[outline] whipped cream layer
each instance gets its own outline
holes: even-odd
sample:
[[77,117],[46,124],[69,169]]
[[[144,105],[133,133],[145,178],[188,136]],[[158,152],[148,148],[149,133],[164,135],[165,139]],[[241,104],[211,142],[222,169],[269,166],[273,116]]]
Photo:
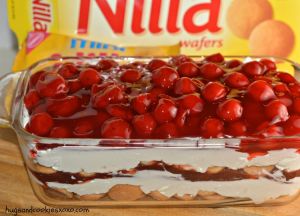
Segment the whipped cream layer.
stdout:
[[294,195],[300,188],[300,177],[295,178],[288,182],[284,183],[279,182],[262,178],[254,180],[255,179],[232,181],[215,181],[193,182],[187,181],[181,178],[180,175],[172,174],[167,172],[153,171],[141,171],[133,177],[117,177],[110,179],[97,179],[81,184],[66,184],[51,182],[46,183],[48,186],[54,188],[62,188],[80,195],[105,193],[109,191],[110,188],[117,184],[128,184],[140,186],[143,192],[147,194],[153,191],[158,191],[168,197],[171,197],[176,194],[180,196],[186,194],[190,194],[194,196],[201,190],[215,192],[226,197],[247,198],[251,199],[254,203],[259,204],[271,199],[275,199],[283,195]]
[[78,147],[59,147],[52,149],[42,150],[38,151],[35,161],[41,165],[52,168],[59,171],[70,172],[96,172],[101,173],[114,172],[125,169],[130,169],[135,167],[142,161],[163,161],[168,164],[181,165],[187,165],[187,167],[191,167],[199,172],[205,172],[209,167],[216,166],[227,167],[235,170],[249,166],[264,166],[273,165],[282,170],[292,171],[300,169],[300,154],[296,152],[298,149],[286,149],[270,151],[265,155],[256,157],[250,160],[248,159],[249,154],[235,151],[237,150],[227,148],[217,149],[167,148],[106,148],[108,149],[90,146],[80,146]]

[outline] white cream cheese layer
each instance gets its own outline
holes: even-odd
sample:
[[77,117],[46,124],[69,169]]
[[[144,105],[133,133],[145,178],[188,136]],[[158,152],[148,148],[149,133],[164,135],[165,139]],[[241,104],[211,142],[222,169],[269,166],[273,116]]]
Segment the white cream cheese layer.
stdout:
[[227,197],[249,198],[258,204],[270,199],[274,199],[284,195],[292,195],[298,192],[300,188],[300,177],[295,178],[287,183],[282,183],[275,181],[262,178],[256,180],[252,179],[248,180],[228,181],[210,181],[194,182],[186,181],[177,175],[166,172],[152,171],[141,171],[133,177],[117,177],[110,179],[96,179],[86,183],[78,184],[66,184],[51,182],[47,183],[49,187],[56,188],[62,188],[80,195],[89,194],[106,193],[112,187],[117,184],[125,184],[138,185],[146,194],[152,191],[159,191],[166,196],[170,197],[176,194],[180,196],[186,194],[196,195],[199,190],[211,191]]
[[67,147],[69,148],[60,147],[46,150],[38,151],[37,155],[36,162],[47,167],[51,167],[56,170],[67,172],[78,172],[82,171],[89,172],[101,172],[99,173],[113,172],[124,169],[129,169],[135,167],[142,161],[153,161],[151,160],[163,161],[169,164],[188,165],[200,172],[205,172],[209,166],[218,166],[227,167],[233,169],[237,169],[249,166],[262,166],[275,165],[278,169],[291,171],[300,169],[300,154],[296,153],[297,149],[287,149],[270,151],[265,155],[256,157],[251,160],[248,159],[248,154],[246,153],[238,152],[233,149],[226,148],[220,149],[195,149],[173,148],[145,148],[123,149],[101,149],[98,147],[82,146],[80,147]]

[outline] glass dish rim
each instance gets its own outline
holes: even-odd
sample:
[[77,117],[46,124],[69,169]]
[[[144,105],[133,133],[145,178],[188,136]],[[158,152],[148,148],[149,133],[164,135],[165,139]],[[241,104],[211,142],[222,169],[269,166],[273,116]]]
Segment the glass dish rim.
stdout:
[[[263,138],[253,137],[212,138],[188,137],[164,139],[114,139],[92,138],[61,138],[41,137],[27,132],[21,124],[20,117],[21,119],[21,110],[24,106],[23,101],[28,84],[30,72],[42,64],[53,61],[62,61],[60,62],[71,60],[78,61],[82,60],[87,61],[105,59],[107,58],[120,60],[133,59],[131,60],[140,59],[151,59],[155,58],[164,59],[168,59],[173,56],[107,56],[91,57],[83,56],[84,57],[69,56],[65,57],[52,57],[43,59],[38,61],[23,71],[22,79],[20,78],[16,87],[15,95],[13,97],[15,102],[21,84],[25,84],[23,90],[20,94],[12,113],[13,119],[11,125],[18,135],[35,141],[36,142],[46,144],[60,144],[74,146],[80,141],[81,144],[85,143],[89,143],[93,146],[98,144],[102,147],[106,147],[103,143],[123,143],[130,144],[130,146],[127,145],[122,148],[153,147],[172,147],[185,148],[189,147],[196,148],[225,148],[238,148],[241,141],[244,140],[256,142],[259,141],[291,140],[300,139],[300,135],[294,136],[283,136]],[[233,55],[225,55],[224,58],[237,58],[242,59],[251,58],[255,59],[266,58],[288,63],[295,68],[295,71],[300,70],[300,64],[288,59],[280,57],[272,56]],[[205,58],[205,55],[187,55],[192,58]],[[184,141],[186,144],[181,143],[168,145],[167,142]],[[112,146],[107,146],[107,147],[112,148]],[[120,149],[120,146],[116,147]]]

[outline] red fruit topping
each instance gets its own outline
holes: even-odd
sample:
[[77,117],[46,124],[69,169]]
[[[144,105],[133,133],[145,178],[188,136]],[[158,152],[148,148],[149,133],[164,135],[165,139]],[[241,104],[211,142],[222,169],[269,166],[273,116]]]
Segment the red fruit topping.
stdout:
[[293,97],[300,97],[300,84],[298,83],[290,83],[288,86],[291,93]]
[[225,66],[229,69],[231,69],[239,67],[241,64],[242,66],[242,62],[238,60],[229,60],[231,61],[227,61]]
[[40,99],[40,98],[37,91],[35,90],[31,90],[25,95],[24,100],[25,107],[29,110],[31,110],[39,103]]
[[110,81],[100,84],[96,84],[92,85],[91,90],[91,95],[94,95],[99,92],[106,89],[108,86],[111,86],[115,84],[114,82],[108,82]]
[[224,60],[224,58],[222,54],[218,53],[214,54],[213,54],[205,57],[205,60],[211,62],[218,63],[222,63]]
[[72,133],[71,132],[67,127],[63,127],[57,126],[58,127],[53,127],[51,131],[49,136],[53,138],[68,138],[72,137]]
[[289,83],[295,83],[297,81],[291,74],[283,72],[277,72],[276,75],[281,81],[288,84]]
[[128,139],[131,137],[132,129],[129,123],[122,119],[118,118],[110,118],[103,123],[101,130],[101,134],[103,138],[123,138]]
[[175,138],[179,136],[179,132],[175,124],[173,123],[165,123],[156,128],[155,133],[154,131],[154,136],[157,138],[164,139]]
[[216,118],[207,118],[203,123],[201,127],[201,132],[203,137],[208,138],[216,138],[221,137],[223,136],[224,124],[222,121]]
[[102,110],[98,111],[97,115],[96,116],[96,123],[99,125],[101,125],[108,119],[112,117],[105,111],[100,111]]
[[154,59],[150,61],[147,66],[147,69],[152,72],[152,71],[156,71],[155,70],[164,66],[167,66],[167,63],[165,61],[158,59]]
[[65,94],[68,92],[68,89],[65,81],[63,77],[56,73],[52,72],[49,72],[42,74],[36,84],[36,89],[38,93],[41,97],[54,97]]
[[43,112],[42,112],[32,115],[31,116],[28,125],[30,132],[36,135],[41,136],[45,136],[49,133],[52,128],[54,124],[52,117],[47,113]]
[[290,94],[290,91],[286,84],[282,83],[279,83],[273,86],[274,91],[277,96],[282,96],[288,94]]
[[227,90],[225,86],[218,82],[208,82],[210,83],[206,84],[202,90],[202,95],[206,101],[213,102],[221,99],[225,97],[227,93]]
[[286,95],[282,96],[279,96],[278,99],[280,101],[287,107],[290,108],[292,106],[293,102],[292,98],[289,96],[284,96]]
[[285,122],[284,127],[284,134],[288,136],[299,135],[300,133],[300,116],[294,115],[293,116],[289,116],[291,117]]
[[112,86],[108,86],[103,92],[99,92],[99,93],[95,95],[95,97],[93,101],[93,107],[100,109],[105,107],[110,104],[114,104],[122,102],[124,99],[124,93],[120,86],[114,85],[110,85]]
[[260,132],[260,135],[263,137],[268,137],[281,136],[285,135],[283,133],[283,131],[282,127],[277,126],[273,125],[269,127]]
[[253,62],[249,62],[243,65],[241,70],[246,74],[246,75],[251,76],[263,75],[265,71],[265,69],[264,65],[259,62],[255,61],[251,61]]
[[108,112],[111,116],[121,118],[125,120],[131,120],[133,118],[133,114],[131,110],[128,106],[120,104],[111,104],[106,107],[107,114]]
[[174,102],[171,100],[163,98],[162,97],[159,101],[159,102],[154,111],[154,116],[157,122],[160,123],[164,123],[170,121],[171,121],[176,117],[177,111],[177,107],[176,107]]
[[179,77],[178,73],[173,68],[167,67],[162,67],[154,71],[152,78],[153,83],[157,86],[163,88],[167,89],[172,88],[175,82]]
[[199,68],[195,63],[191,62],[187,62],[180,64],[177,70],[180,75],[181,76],[190,77],[194,77],[198,75],[199,73]]
[[192,79],[191,79],[187,77],[184,77],[180,78],[175,82],[174,91],[175,94],[180,95],[193,93],[195,92],[197,88]]
[[179,127],[183,127],[185,125],[187,118],[190,113],[190,110],[186,109],[179,109],[176,116],[175,121],[176,125]]
[[102,59],[98,62],[97,67],[101,70],[108,70],[118,66],[118,63],[115,61],[111,59]]
[[68,83],[69,93],[71,93],[71,94],[76,92],[80,90],[82,88],[82,84],[81,83],[78,79],[73,79],[75,80],[68,80]]
[[210,80],[215,80],[222,76],[224,74],[224,70],[217,65],[213,63],[206,63],[200,67],[200,75],[204,78]]
[[89,87],[100,82],[101,82],[101,77],[97,70],[90,68],[88,68],[80,72],[79,79],[83,87]]
[[153,103],[157,103],[160,95],[164,94],[166,93],[166,89],[161,88],[157,87],[152,88],[149,92],[150,94],[150,98]]
[[287,107],[279,100],[274,100],[272,101],[266,105],[265,109],[265,113],[268,119],[272,121],[272,123],[278,123],[276,122],[286,121],[289,117],[289,115]]
[[92,137],[95,129],[93,124],[90,121],[86,120],[80,120],[82,121],[78,121],[74,128],[73,133],[75,137],[84,138]]
[[169,65],[178,66],[186,62],[193,62],[193,60],[189,57],[185,55],[177,55],[179,56],[172,57],[169,62],[171,64]]
[[217,111],[218,116],[225,121],[234,121],[240,118],[241,118],[243,112],[243,108],[241,104],[241,102],[236,99],[227,99],[227,100],[219,104]]
[[198,96],[200,95],[192,94],[188,94],[190,95],[185,95],[179,98],[178,99],[179,106],[184,110],[189,110],[191,114],[199,113],[203,111],[204,105],[204,101]]
[[247,129],[246,124],[242,121],[235,121],[233,122],[229,122],[226,126],[226,132],[230,135],[236,137],[242,136],[246,135]]
[[141,76],[142,76],[141,72],[137,71],[139,70],[131,69],[127,69],[127,70],[123,72],[120,78],[122,82],[126,82],[131,83],[138,82],[136,81],[140,80]]
[[46,102],[47,106],[47,112],[53,116],[57,116],[64,117],[70,116],[79,111],[79,110],[81,106],[81,102],[78,96],[67,96],[67,97],[60,99],[50,99]]
[[267,101],[275,98],[276,97],[272,88],[266,81],[260,80],[256,80],[258,81],[255,81],[248,86],[247,93],[250,97],[256,101],[261,102]]
[[249,83],[250,83],[248,79],[244,74],[237,72],[233,72],[226,76],[224,82],[225,80],[226,85],[227,85],[232,88],[242,89],[243,88],[249,85]]
[[78,73],[78,70],[75,64],[71,63],[65,63],[59,67],[58,72],[60,75],[66,79],[72,78],[74,75]]
[[137,134],[142,136],[143,137],[149,137],[155,129],[157,124],[156,123],[155,119],[153,118],[151,114],[147,113],[146,114],[138,115],[133,118],[132,123],[135,130]]
[[31,75],[29,82],[29,86],[30,88],[34,88],[38,80],[40,79],[41,75],[45,74],[46,72],[42,70],[42,71],[37,72]]
[[297,113],[298,114],[300,114],[300,98],[295,98],[293,104],[293,111]]
[[151,94],[149,93],[143,93],[145,94],[141,94],[132,99],[131,104],[131,105],[134,110],[135,111],[140,114],[143,114],[147,112],[151,103]]
[[261,59],[260,62],[261,63],[266,67],[267,71],[274,71],[276,70],[276,66],[275,62],[271,61],[273,60],[267,59]]

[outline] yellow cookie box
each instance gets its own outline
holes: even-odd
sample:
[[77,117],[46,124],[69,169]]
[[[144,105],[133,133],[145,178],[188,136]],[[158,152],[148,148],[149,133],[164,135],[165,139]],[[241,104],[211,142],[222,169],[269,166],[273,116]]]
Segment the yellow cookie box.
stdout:
[[[43,47],[36,47],[34,60],[40,57],[44,49],[51,49],[51,56],[56,50],[64,55],[73,55],[77,52],[89,53],[90,49],[95,51],[93,47],[86,47],[81,51],[70,49],[70,44],[74,38],[97,43],[106,44],[110,47],[104,50],[98,47],[97,53],[103,52],[107,54],[130,55],[138,55],[175,54],[179,53],[191,55],[202,55],[220,52],[224,55],[266,55],[283,57],[300,62],[300,45],[299,41],[300,35],[299,15],[300,1],[296,0],[25,0],[21,1],[15,0],[8,0],[9,22],[11,28],[16,34],[24,55],[26,54],[25,41],[29,32],[41,32],[49,34],[43,43]],[[16,64],[14,68],[20,68]],[[122,52],[121,48],[127,50]]]

